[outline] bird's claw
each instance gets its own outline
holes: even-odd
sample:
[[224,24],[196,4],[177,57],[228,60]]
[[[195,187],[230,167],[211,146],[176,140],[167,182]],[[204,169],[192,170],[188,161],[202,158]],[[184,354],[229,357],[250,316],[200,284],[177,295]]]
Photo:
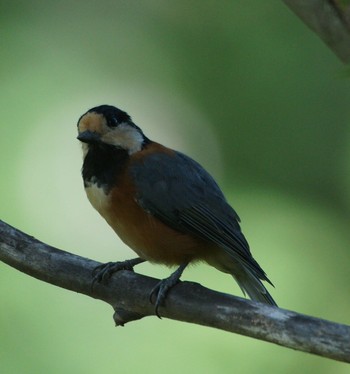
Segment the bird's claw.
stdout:
[[155,305],[155,313],[157,317],[161,319],[161,317],[159,311],[159,307],[163,305],[167,295],[171,288],[176,285],[179,281],[179,279],[175,280],[173,280],[169,277],[160,281],[152,290],[150,294],[150,302]]
[[151,303],[155,305],[155,314],[161,319],[159,312],[159,307],[164,304],[164,302],[168,293],[180,280],[181,275],[183,271],[188,264],[186,263],[181,265],[178,269],[167,278],[164,279],[157,283],[155,287],[152,290],[149,297]]
[[134,266],[145,261],[140,258],[135,258],[137,259],[128,260],[117,262],[109,262],[98,266],[94,268],[93,272],[92,289],[96,283],[106,284],[112,275],[116,272],[123,270],[133,271]]

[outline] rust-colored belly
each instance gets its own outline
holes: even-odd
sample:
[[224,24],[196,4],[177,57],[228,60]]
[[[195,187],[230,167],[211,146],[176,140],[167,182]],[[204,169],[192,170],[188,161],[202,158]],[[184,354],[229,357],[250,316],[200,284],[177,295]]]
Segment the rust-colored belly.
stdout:
[[182,233],[173,229],[166,225],[156,218],[142,209],[135,201],[133,188],[127,183],[113,189],[107,194],[95,185],[86,188],[87,195],[91,203],[94,207],[105,219],[125,244],[134,250],[140,257],[152,262],[161,263],[168,265],[176,265],[203,257],[207,242],[190,235]]

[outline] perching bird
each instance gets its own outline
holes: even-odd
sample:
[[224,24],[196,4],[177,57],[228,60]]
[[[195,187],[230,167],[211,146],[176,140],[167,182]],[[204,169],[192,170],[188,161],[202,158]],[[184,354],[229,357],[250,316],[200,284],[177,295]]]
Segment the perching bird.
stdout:
[[91,109],[81,116],[78,122],[78,139],[82,142],[83,158],[82,174],[86,193],[90,202],[123,241],[140,256],[132,260],[107,264],[100,269],[95,280],[106,280],[114,272],[121,269],[132,269],[134,265],[146,261],[179,267],[176,271],[159,283],[152,293],[155,297],[156,315],[160,305],[164,302],[167,292],[178,282],[183,271],[189,263],[203,261],[223,272],[230,274],[238,283],[244,294],[247,293],[252,300],[276,306],[275,302],[264,286],[262,280],[272,284],[262,269],[252,256],[247,242],[241,230],[239,216],[227,202],[216,182],[206,170],[194,160],[184,154],[166,147],[147,138],[139,127],[134,124],[127,113],[113,106],[103,105]]

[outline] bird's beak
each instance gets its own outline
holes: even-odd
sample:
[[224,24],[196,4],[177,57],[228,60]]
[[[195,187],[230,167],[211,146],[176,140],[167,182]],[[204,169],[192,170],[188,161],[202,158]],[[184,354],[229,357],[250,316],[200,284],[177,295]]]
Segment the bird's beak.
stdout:
[[100,136],[98,133],[87,130],[78,135],[77,138],[79,140],[82,142],[91,144],[95,143],[99,143],[101,141]]

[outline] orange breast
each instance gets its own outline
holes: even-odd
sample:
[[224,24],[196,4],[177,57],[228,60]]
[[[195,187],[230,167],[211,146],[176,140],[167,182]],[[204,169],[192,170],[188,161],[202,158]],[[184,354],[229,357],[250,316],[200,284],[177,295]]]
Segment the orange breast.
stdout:
[[[141,257],[152,262],[161,263],[168,265],[177,265],[189,261],[195,260],[203,256],[208,245],[205,241],[190,235],[182,233],[171,228],[147,212],[137,204],[135,199],[136,191],[128,174],[126,170],[119,179],[119,184],[106,195],[103,190],[92,186],[87,188],[86,191],[89,199],[92,204],[106,220],[121,239]],[[135,153],[132,157],[137,158],[143,157],[146,153],[154,151],[172,152],[171,150],[155,143],[144,151]]]
[[139,256],[152,262],[157,262],[169,265],[179,264],[194,259],[198,253],[199,240],[186,234],[181,233],[169,227],[150,214],[144,211],[135,201],[128,188],[118,188],[111,192],[111,207],[105,217],[108,222],[121,239],[136,252]]

